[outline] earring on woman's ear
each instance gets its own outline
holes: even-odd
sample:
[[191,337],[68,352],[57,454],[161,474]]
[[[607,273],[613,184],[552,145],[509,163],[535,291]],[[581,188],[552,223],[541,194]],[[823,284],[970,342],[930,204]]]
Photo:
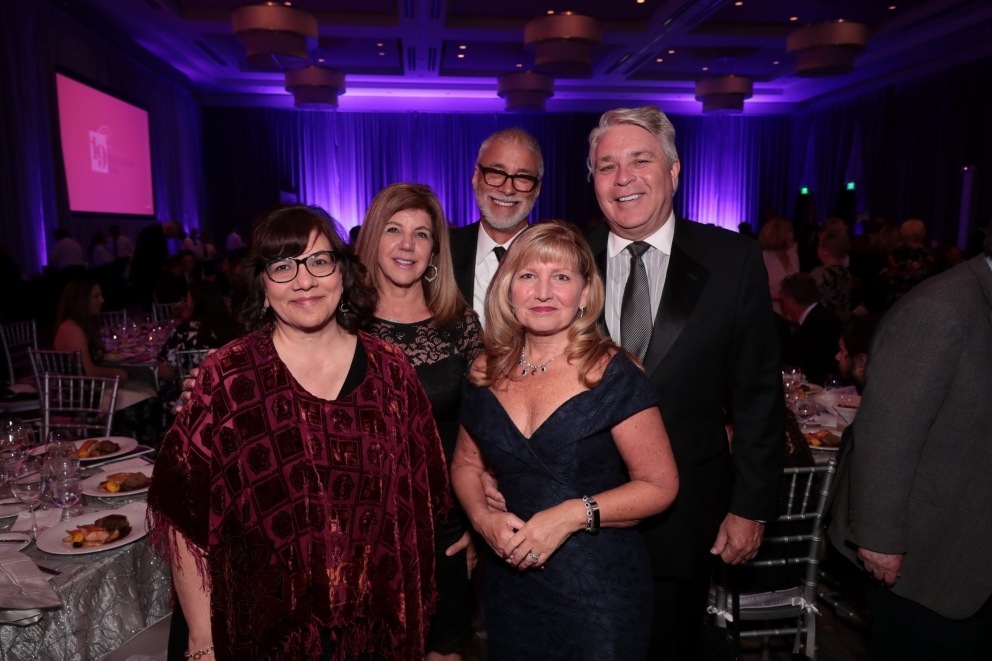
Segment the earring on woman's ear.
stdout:
[[264,318],[267,313],[269,309],[269,307],[267,304],[263,304],[259,317],[260,320]]
[[581,305],[578,309],[578,318],[583,318],[586,312],[586,307]]
[[[423,277],[426,282],[431,283],[435,280],[438,276],[439,271],[437,266],[433,264],[433,254],[431,257],[431,261]],[[434,269],[433,275],[428,278],[427,271],[432,268]]]
[[339,304],[338,309],[341,313],[347,313],[349,312],[349,308],[344,300],[342,299]]

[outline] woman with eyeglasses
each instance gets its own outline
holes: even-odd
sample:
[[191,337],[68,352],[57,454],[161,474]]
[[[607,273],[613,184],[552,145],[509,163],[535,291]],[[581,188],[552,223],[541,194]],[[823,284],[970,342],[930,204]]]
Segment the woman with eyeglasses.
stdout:
[[442,450],[427,398],[403,351],[359,330],[372,312],[375,298],[364,282],[364,268],[351,256],[321,209],[290,205],[263,215],[253,227],[247,264],[249,295],[242,315],[254,331],[209,355],[201,366],[191,398],[167,436],[157,461],[149,496],[153,539],[172,561],[175,591],[189,630],[177,656],[198,659],[423,659],[428,616],[434,599],[434,520],[447,505],[447,479]]
[[[356,246],[357,257],[368,268],[368,282],[378,295],[374,314],[367,331],[400,347],[409,358],[428,395],[448,463],[453,453],[457,434],[463,375],[482,347],[480,321],[460,295],[453,272],[447,225],[439,200],[427,185],[401,183],[388,186],[376,195],[365,216]],[[477,560],[467,521],[460,508],[455,507],[436,528],[436,576],[439,595],[436,612],[431,619],[426,661],[454,661],[460,658],[470,640],[475,601],[469,578]]]

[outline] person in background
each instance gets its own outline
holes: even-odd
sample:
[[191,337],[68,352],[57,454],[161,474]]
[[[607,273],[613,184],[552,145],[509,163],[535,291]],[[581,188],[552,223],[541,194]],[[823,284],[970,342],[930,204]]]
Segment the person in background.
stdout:
[[130,239],[121,232],[121,227],[117,224],[111,224],[108,230],[108,233],[110,238],[111,250],[116,259],[122,259],[130,262],[135,250],[134,245]]
[[59,273],[69,269],[76,269],[81,270],[85,268],[86,261],[84,251],[81,245],[62,228],[58,228],[52,233],[55,242],[49,252],[48,266],[54,273]]
[[767,272],[769,289],[773,303],[773,310],[781,314],[780,293],[781,281],[788,275],[799,272],[799,261],[791,223],[783,218],[774,218],[766,223],[761,229],[758,236],[758,241],[762,250],[762,255]]
[[[86,279],[79,279],[68,282],[62,292],[56,316],[56,330],[53,347],[57,351],[71,352],[80,351],[85,376],[119,378],[122,385],[128,382],[128,373],[122,368],[103,364],[107,352],[101,337],[100,314],[104,301],[102,289],[96,282]],[[112,358],[118,357],[115,353],[108,356]]]
[[480,212],[480,221],[452,230],[451,243],[455,276],[462,295],[472,306],[484,324],[485,296],[500,259],[511,242],[527,225],[529,216],[540,193],[544,164],[540,146],[530,134],[519,128],[499,130],[484,140],[479,150],[471,180]]
[[[674,505],[661,515],[648,518],[641,526],[653,564],[655,602],[650,659],[702,658],[706,599],[715,558],[734,565],[753,558],[761,545],[763,523],[777,514],[783,450],[781,364],[771,308],[768,278],[757,243],[736,233],[679,218],[673,211],[673,197],[678,187],[680,164],[675,142],[675,127],[656,106],[607,111],[590,135],[588,165],[598,202],[608,222],[587,236],[606,283],[606,325],[614,340],[643,360],[645,373],[657,392],[662,415],[679,469],[680,493]],[[734,430],[732,456],[725,426],[724,405]],[[631,306],[622,304],[629,287]],[[649,315],[642,316],[647,301]]]
[[820,303],[842,321],[847,319],[851,311],[852,276],[846,265],[850,247],[850,241],[846,229],[835,228],[821,231],[817,251],[817,255],[821,265],[814,268],[811,274],[816,281],[820,296]]
[[808,382],[819,385],[823,384],[827,374],[834,372],[841,322],[835,315],[820,304],[820,296],[816,282],[810,274],[796,273],[786,277],[781,284],[781,302],[784,318],[792,324],[782,349],[783,364],[799,367]]
[[138,234],[131,266],[130,275],[132,286],[132,292],[136,302],[148,309],[153,299],[153,294],[158,278],[164,270],[169,254],[168,240],[183,238],[184,234],[181,224],[173,219],[164,223],[152,222]]
[[[367,332],[401,348],[408,357],[426,391],[449,466],[455,446],[464,373],[482,347],[478,319],[459,293],[452,268],[447,225],[440,202],[427,185],[400,183],[383,188],[372,201],[362,224],[355,249],[358,260],[368,268],[368,283],[376,292],[375,314],[366,328]],[[436,529],[436,574],[439,598],[436,612],[431,619],[426,660],[459,659],[470,641],[474,604],[473,591],[469,580],[477,558],[464,512],[456,506]]]
[[838,344],[838,351],[835,357],[843,380],[856,386],[859,392],[863,391],[871,342],[880,319],[879,315],[871,313],[851,315],[843,325]]
[[89,262],[92,268],[98,268],[106,266],[113,263],[115,258],[108,248],[106,236],[101,232],[96,232],[91,239],[89,250]]
[[198,281],[191,284],[182,311],[182,317],[165,342],[157,358],[157,368],[160,385],[160,398],[168,409],[172,409],[172,402],[178,398],[181,387],[176,381],[179,365],[177,352],[201,349],[218,348],[242,335],[242,328],[231,315],[216,284],[208,281]]
[[[494,277],[488,293],[484,353],[473,364],[463,396],[461,424],[451,471],[454,488],[474,528],[484,537],[492,552],[485,573],[485,610],[490,660],[555,659],[610,661],[646,658],[650,632],[652,592],[650,562],[644,542],[632,525],[669,507],[678,492],[679,478],[657,404],[658,396],[637,363],[603,333],[598,322],[603,309],[604,289],[592,255],[580,231],[567,223],[552,221],[530,226],[513,242]],[[505,501],[503,511],[490,510],[481,479],[488,470],[494,472]]]
[[936,266],[934,258],[926,243],[926,227],[920,219],[911,219],[902,223],[899,228],[901,244],[891,251],[887,268],[882,272],[888,287],[888,304],[890,305],[911,289],[924,280],[934,274]]
[[992,481],[992,409],[989,405],[992,377],[992,243],[988,241],[983,254],[915,286],[887,312],[874,336],[862,403],[853,424],[853,440],[839,468],[829,536],[835,547],[877,579],[868,596],[872,613],[871,658],[883,661],[950,659],[976,661],[992,658],[992,565],[988,561],[988,550],[992,545]]
[[295,205],[266,212],[253,226],[247,263],[250,291],[242,319],[254,330],[208,356],[200,367],[190,402],[181,410],[158,455],[148,496],[152,541],[167,553],[178,598],[170,640],[170,658],[226,659],[424,659],[426,629],[434,598],[434,522],[446,512],[447,474],[443,452],[425,392],[402,350],[360,330],[373,311],[375,295],[364,283],[365,273],[319,208]]

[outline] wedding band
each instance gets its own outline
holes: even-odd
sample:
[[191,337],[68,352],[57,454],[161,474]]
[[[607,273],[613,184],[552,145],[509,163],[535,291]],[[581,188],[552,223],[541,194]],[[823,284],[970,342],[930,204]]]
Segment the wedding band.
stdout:
[[540,559],[539,555],[534,554],[533,552],[529,552],[526,557],[532,561],[532,562],[536,564]]

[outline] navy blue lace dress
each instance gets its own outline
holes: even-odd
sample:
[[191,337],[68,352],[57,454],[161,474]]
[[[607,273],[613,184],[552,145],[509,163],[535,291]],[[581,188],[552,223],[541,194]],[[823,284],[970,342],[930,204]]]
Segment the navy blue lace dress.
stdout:
[[[581,531],[571,535],[546,563],[544,570],[517,571],[489,549],[485,574],[485,608],[490,657],[493,661],[528,659],[597,660],[637,660],[646,658],[650,629],[653,590],[648,554],[636,528],[602,528],[596,535]],[[607,367],[600,384],[565,401],[528,439],[522,435],[491,391],[466,384],[461,406],[461,422],[473,437],[495,473],[509,510],[526,521],[534,514],[569,499],[600,493],[629,481],[626,468],[611,435],[612,426],[657,403],[657,395],[640,370],[623,354],[616,354]]]

